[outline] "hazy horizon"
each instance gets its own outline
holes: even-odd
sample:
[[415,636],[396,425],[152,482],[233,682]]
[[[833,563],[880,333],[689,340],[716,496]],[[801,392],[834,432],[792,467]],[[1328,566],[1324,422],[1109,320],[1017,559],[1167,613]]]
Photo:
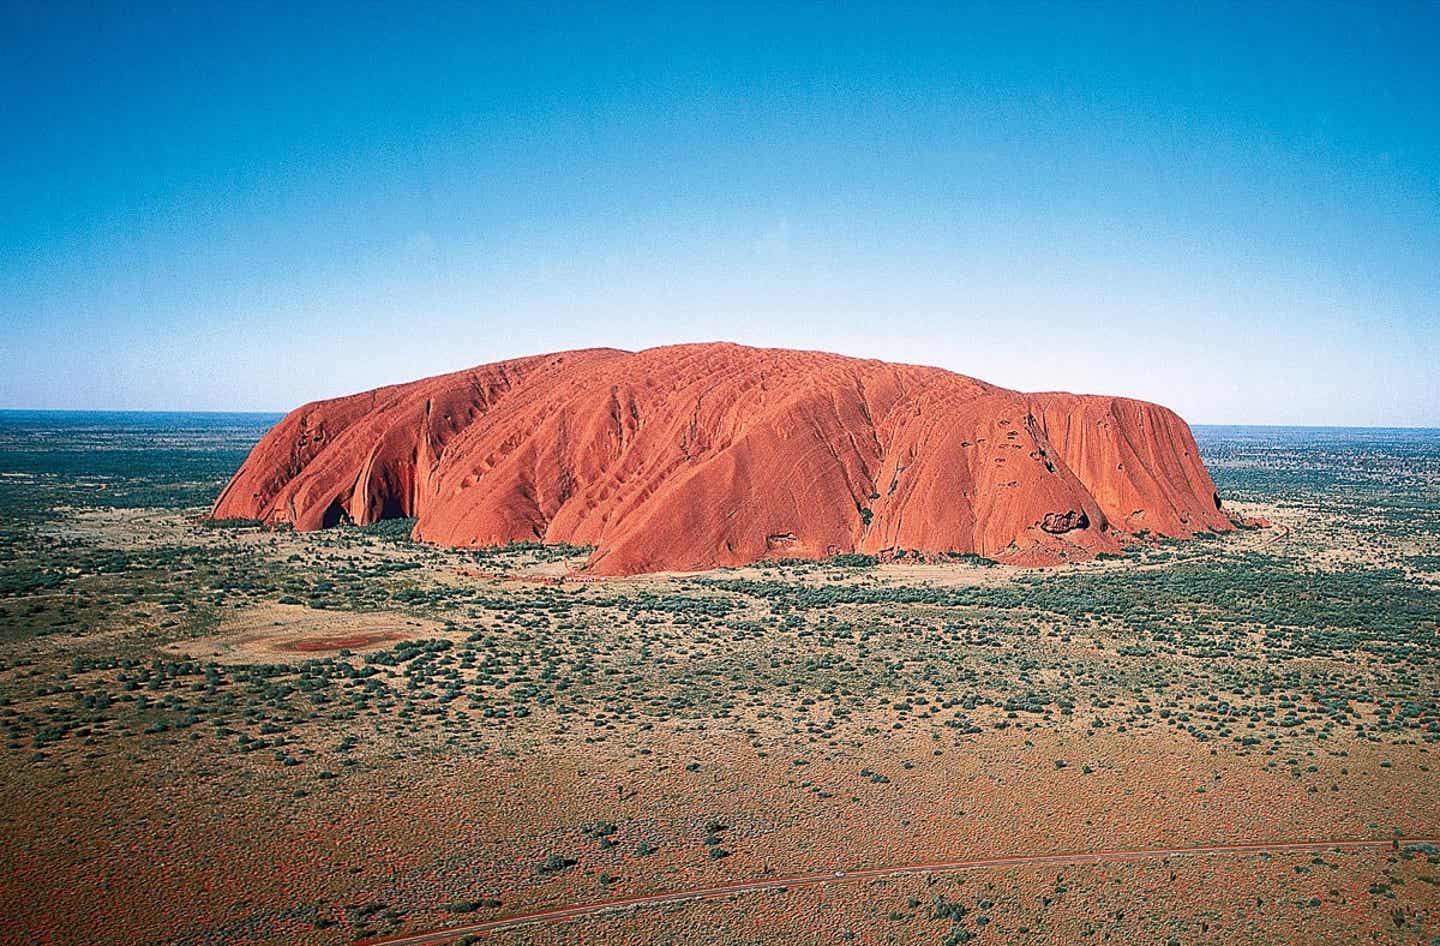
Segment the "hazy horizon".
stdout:
[[12,13],[0,75],[8,100],[0,159],[0,409],[286,411],[302,403],[527,354],[597,346],[628,348],[720,339],[935,365],[1015,389],[1114,394],[1161,402],[1194,424],[1436,428],[1440,413],[1440,63],[1432,53],[1440,16],[1434,6],[1151,9],[1030,6],[610,10],[492,6],[411,11],[402,19],[318,3],[301,10],[194,6],[161,13],[102,5],[81,17],[44,5]]
[[[150,409],[60,408],[22,408],[0,407],[0,419],[17,415],[114,415],[140,417],[176,416],[181,417],[213,417],[260,418],[277,421],[287,414],[289,410],[226,410]],[[1219,430],[1354,431],[1382,432],[1389,431],[1440,433],[1440,426],[1349,425],[1299,424],[1257,424],[1187,421],[1196,430]]]

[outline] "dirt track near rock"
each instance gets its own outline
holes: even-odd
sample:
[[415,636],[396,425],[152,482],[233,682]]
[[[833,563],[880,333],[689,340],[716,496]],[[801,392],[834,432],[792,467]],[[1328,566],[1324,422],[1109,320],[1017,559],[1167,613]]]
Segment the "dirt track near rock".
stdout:
[[950,860],[764,878],[730,884],[557,907],[418,933],[362,941],[359,946],[441,946],[465,936],[502,932],[530,925],[555,923],[588,918],[619,911],[725,898],[746,893],[772,891],[928,873],[941,873],[1042,865],[1072,865],[1123,862],[1172,857],[1325,852],[1329,850],[1378,850],[1415,845],[1440,845],[1440,837],[1255,842],[1188,847],[1109,850]]

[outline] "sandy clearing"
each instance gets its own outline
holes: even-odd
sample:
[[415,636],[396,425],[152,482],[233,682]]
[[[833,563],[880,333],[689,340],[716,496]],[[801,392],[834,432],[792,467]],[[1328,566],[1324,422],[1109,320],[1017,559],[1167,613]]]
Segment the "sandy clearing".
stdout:
[[360,652],[389,646],[397,641],[440,636],[443,627],[438,623],[397,612],[354,612],[313,609],[305,606],[272,603],[243,610],[226,617],[215,634],[166,646],[163,650],[182,656],[231,664],[245,664],[269,661],[286,661],[301,657],[316,657],[337,653],[343,649]]

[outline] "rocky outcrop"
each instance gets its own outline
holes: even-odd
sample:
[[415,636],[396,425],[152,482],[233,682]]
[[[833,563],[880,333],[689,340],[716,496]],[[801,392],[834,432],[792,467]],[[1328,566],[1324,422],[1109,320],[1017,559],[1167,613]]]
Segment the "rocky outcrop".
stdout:
[[1045,514],[1040,526],[1043,531],[1057,535],[1063,534],[1078,529],[1088,528],[1089,522],[1087,514],[1082,510],[1071,510],[1063,513],[1057,513],[1053,512]]
[[702,569],[777,558],[904,550],[969,553],[1021,564],[1049,564],[1117,551],[1128,537],[1141,531],[1173,537],[1231,528],[1185,422],[1164,407],[1124,398],[1014,392],[944,370],[815,353],[704,343],[630,352],[596,349],[519,359],[307,405],[289,414],[259,443],[214,505],[216,518],[255,518],[307,529],[400,516],[416,517],[415,539],[464,548],[533,540],[595,546],[588,567],[599,574]]

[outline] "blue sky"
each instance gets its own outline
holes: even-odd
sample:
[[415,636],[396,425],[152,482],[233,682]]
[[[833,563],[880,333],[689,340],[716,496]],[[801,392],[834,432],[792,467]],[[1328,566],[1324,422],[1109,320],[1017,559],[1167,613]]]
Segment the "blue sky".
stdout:
[[1120,393],[1163,401],[1194,422],[1440,425],[1440,7],[1297,5],[923,5],[669,6],[621,14],[600,6],[193,5],[4,4],[0,63],[0,408],[268,409],[521,354],[596,345],[631,348],[717,338],[941,365],[1012,387]]

